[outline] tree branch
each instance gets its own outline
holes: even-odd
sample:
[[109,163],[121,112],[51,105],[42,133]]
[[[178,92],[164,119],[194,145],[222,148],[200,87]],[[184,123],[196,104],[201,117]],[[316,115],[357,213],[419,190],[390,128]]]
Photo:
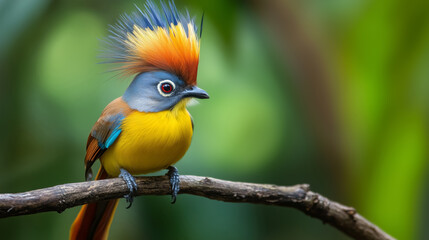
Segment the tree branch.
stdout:
[[[335,202],[309,190],[309,185],[281,186],[228,181],[205,177],[182,175],[180,179],[180,194],[191,194],[227,202],[241,202],[292,207],[333,226],[339,230],[356,239],[378,240],[383,239],[395,239],[357,213],[354,208],[348,207]],[[8,194],[0,194],[0,218],[50,211],[61,212],[68,208],[96,201],[121,198],[129,191],[124,181],[118,177],[112,179],[66,184],[22,193]],[[154,177],[137,177],[138,189],[138,195],[165,195],[170,194],[170,188],[168,176],[156,176]]]

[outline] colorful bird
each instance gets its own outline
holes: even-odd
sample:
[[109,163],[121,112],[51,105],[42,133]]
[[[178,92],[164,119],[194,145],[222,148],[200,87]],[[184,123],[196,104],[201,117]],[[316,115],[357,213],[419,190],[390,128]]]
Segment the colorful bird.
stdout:
[[[139,9],[131,15],[124,14],[116,25],[110,27],[110,35],[106,41],[109,45],[108,57],[115,63],[122,64],[117,69],[126,74],[136,75],[134,79],[123,95],[109,103],[91,130],[87,143],[85,161],[86,170],[85,174],[87,181],[92,178],[91,165],[100,158],[101,164],[96,180],[114,177],[122,177],[131,191],[125,197],[130,207],[137,189],[137,185],[132,175],[149,173],[167,168],[172,190],[172,204],[179,190],[179,176],[176,168],[172,166],[183,157],[190,145],[193,133],[193,121],[186,107],[191,98],[209,99],[208,93],[196,86],[200,47],[201,27],[198,33],[194,20],[190,18],[189,13],[185,15],[178,12],[174,2],[161,3],[161,10],[152,2],[148,0],[143,11]],[[70,239],[107,239],[108,233],[118,201],[118,199],[87,204],[82,207],[70,230]]]

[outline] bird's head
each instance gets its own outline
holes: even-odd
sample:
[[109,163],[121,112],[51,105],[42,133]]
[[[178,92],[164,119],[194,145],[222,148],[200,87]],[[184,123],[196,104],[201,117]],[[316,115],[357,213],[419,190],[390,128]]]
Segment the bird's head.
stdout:
[[189,85],[174,74],[164,71],[150,71],[138,75],[130,85],[123,96],[123,100],[127,102],[130,107],[139,111],[146,112],[156,112],[174,108],[179,102],[186,103],[191,98],[195,98],[204,99],[209,98],[208,94],[203,90],[194,85]]
[[196,86],[200,47],[201,27],[199,34],[193,19],[178,12],[173,2],[167,4],[161,3],[162,9],[157,8],[153,2],[147,1],[144,12],[138,8],[138,12],[128,15],[123,15],[116,25],[112,26],[110,30],[111,34],[106,41],[110,47],[107,57],[113,60],[111,62],[122,64],[116,69],[123,71],[123,73],[136,76],[124,94],[123,99],[133,109],[145,112],[157,112],[172,109],[180,103],[185,103],[192,98],[204,99],[209,97],[205,91]]

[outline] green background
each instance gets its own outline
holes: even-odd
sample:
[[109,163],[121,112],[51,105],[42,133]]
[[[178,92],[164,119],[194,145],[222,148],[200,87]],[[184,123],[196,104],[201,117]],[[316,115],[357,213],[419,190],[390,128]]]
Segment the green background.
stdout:
[[[429,206],[428,150],[429,76],[429,1],[371,0],[231,1],[227,0],[207,1],[188,0],[175,2],[181,10],[186,6],[199,22],[204,10],[205,16],[198,81],[212,98],[190,108],[195,124],[195,133],[190,150],[177,165],[181,174],[208,176],[230,180],[288,185],[308,182],[313,190],[341,203],[353,206],[364,216],[398,239],[429,239],[428,220]],[[144,1],[95,0],[91,1],[39,0],[0,0],[0,159],[0,193],[19,192],[84,180],[83,158],[88,133],[103,109],[109,102],[122,94],[131,79],[124,79],[109,70],[111,66],[99,64],[100,40],[107,35],[107,28],[121,13],[135,11],[134,2],[142,8]],[[170,205],[168,196],[140,196],[129,210],[121,199],[111,230],[110,239],[350,239],[333,228],[294,209],[246,204],[224,203],[193,196],[180,195],[176,204]],[[1,239],[67,239],[69,227],[78,211],[77,207],[59,214],[54,212],[0,219]]]

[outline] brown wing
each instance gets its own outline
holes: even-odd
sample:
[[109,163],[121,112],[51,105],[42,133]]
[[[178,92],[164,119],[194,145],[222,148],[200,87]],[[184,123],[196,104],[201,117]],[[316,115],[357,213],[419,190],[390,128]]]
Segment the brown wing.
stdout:
[[87,141],[85,161],[85,176],[86,180],[92,180],[92,172],[91,167],[95,161],[101,157],[103,153],[107,150],[111,143],[119,136],[120,130],[118,132],[122,119],[129,115],[133,111],[129,107],[126,102],[122,100],[122,97],[119,97],[107,105],[103,111],[100,117],[92,128]]
[[88,138],[86,151],[85,162],[85,177],[86,181],[88,181],[92,180],[93,175],[91,167],[95,161],[101,157],[101,155],[108,149],[104,149],[104,150],[99,147],[97,139],[91,136],[91,133]]

